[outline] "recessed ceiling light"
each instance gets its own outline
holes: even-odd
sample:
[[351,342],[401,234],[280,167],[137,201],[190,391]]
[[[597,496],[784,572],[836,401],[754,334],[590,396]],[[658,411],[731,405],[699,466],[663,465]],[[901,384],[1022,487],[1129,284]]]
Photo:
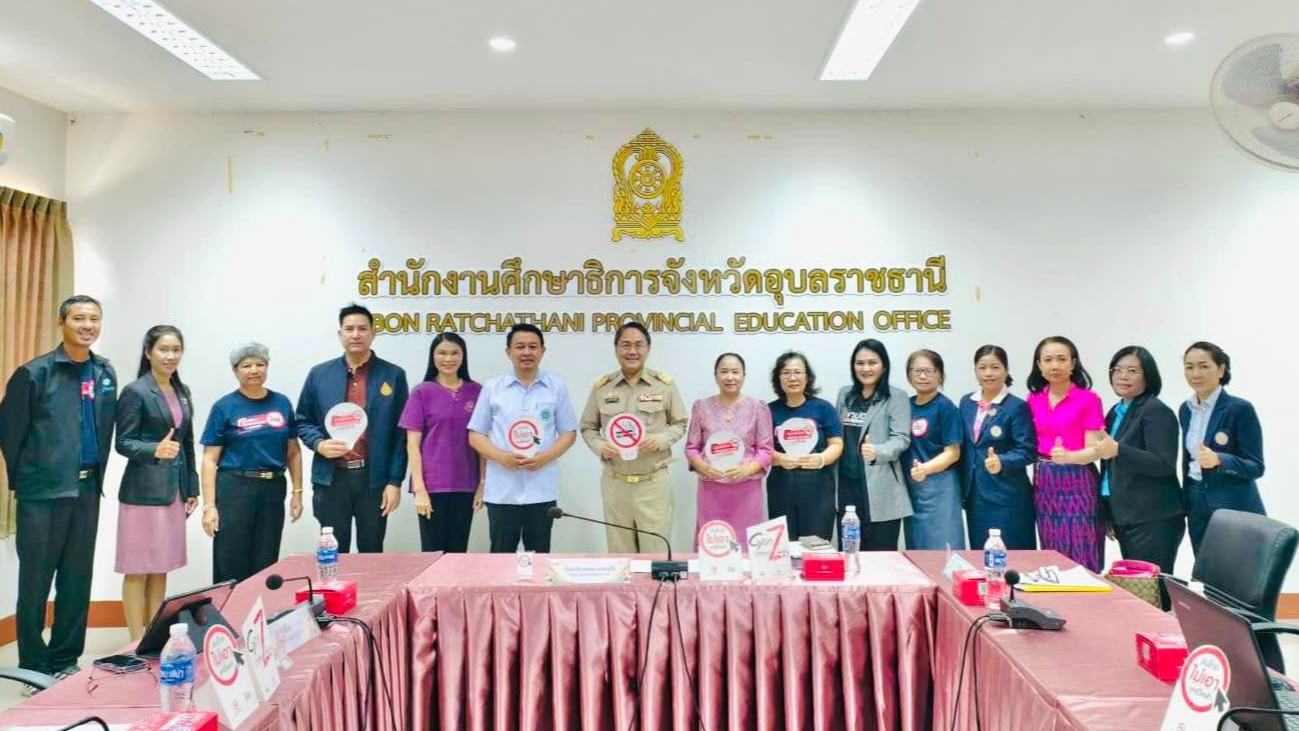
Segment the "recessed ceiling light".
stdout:
[[1187,31],[1183,31],[1168,35],[1165,39],[1165,43],[1171,46],[1181,46],[1190,43],[1195,37],[1194,33]]
[[869,78],[918,4],[920,0],[858,0],[844,25],[828,58],[821,71],[820,80],[827,81],[852,80],[863,81]]
[[259,76],[183,22],[154,0],[89,0],[96,5],[189,65],[213,80],[260,80]]
[[496,37],[489,40],[489,46],[495,51],[502,53],[507,53],[514,50],[517,44],[514,40],[506,37]]

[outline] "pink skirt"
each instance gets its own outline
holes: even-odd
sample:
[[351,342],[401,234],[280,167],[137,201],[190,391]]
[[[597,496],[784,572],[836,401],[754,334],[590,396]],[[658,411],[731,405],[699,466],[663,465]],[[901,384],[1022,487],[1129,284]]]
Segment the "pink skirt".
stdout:
[[697,519],[693,544],[696,552],[698,548],[698,533],[703,524],[712,520],[723,520],[733,527],[742,545],[747,545],[747,529],[766,520],[766,510],[761,477],[738,483],[725,483],[699,479],[697,490]]
[[118,534],[115,571],[120,574],[162,574],[185,566],[187,562],[186,539],[186,519],[184,503],[178,496],[169,506],[119,504]]

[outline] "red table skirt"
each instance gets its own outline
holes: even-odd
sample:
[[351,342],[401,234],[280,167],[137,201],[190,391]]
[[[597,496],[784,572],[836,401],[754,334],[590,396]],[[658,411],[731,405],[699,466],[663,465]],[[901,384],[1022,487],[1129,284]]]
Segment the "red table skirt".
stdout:
[[[653,607],[658,585],[639,575],[632,584],[616,586],[540,586],[501,582],[473,585],[491,558],[508,560],[512,574],[514,557],[446,557],[411,585],[414,727],[452,729],[627,729],[640,698],[639,729],[696,729],[696,699],[708,729],[878,729],[916,731],[929,728],[933,586],[898,554],[888,554],[877,569],[898,584],[694,583],[663,586],[656,611]],[[643,694],[635,690],[647,642],[649,647]]]

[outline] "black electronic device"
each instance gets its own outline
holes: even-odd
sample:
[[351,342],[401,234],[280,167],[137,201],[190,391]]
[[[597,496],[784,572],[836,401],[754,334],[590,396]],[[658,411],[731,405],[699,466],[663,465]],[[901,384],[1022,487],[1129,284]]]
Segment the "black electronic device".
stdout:
[[137,645],[135,654],[149,658],[157,658],[170,636],[170,625],[178,623],[188,624],[189,636],[199,654],[203,652],[204,639],[208,630],[214,626],[224,626],[238,636],[220,611],[232,592],[236,582],[231,580],[166,598],[158,609]]
[[1006,572],[1005,579],[1008,589],[1007,595],[1001,598],[1000,603],[1002,618],[996,618],[995,621],[1003,621],[1015,629],[1061,630],[1067,621],[1051,610],[1033,606],[1015,598],[1014,586],[1019,583],[1020,577],[1019,573],[1013,569]]
[[550,517],[555,520],[565,517],[569,517],[593,523],[653,536],[663,541],[667,548],[667,561],[652,561],[650,567],[651,577],[659,581],[680,581],[688,579],[688,561],[672,561],[672,551],[669,540],[659,533],[611,523],[569,513],[557,506],[552,506],[549,510]]

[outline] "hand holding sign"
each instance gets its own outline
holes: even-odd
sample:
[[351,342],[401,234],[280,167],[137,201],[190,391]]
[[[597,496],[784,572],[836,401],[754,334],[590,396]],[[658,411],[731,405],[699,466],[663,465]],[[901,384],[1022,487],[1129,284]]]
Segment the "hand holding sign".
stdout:
[[1063,465],[1070,463],[1070,453],[1064,449],[1062,437],[1057,436],[1053,447],[1050,453],[1051,460],[1054,464]]
[[179,443],[173,440],[175,428],[169,430],[162,440],[157,445],[154,452],[155,459],[164,460],[173,460],[179,453]]
[[724,473],[736,469],[742,464],[745,452],[745,445],[742,439],[735,433],[731,431],[719,431],[710,436],[704,447],[704,458],[713,468]]
[[[368,417],[364,409],[355,404],[345,401],[335,405],[325,414],[325,427],[332,440],[342,442],[345,451],[333,456],[338,457],[351,450],[365,432],[368,425]],[[324,456],[330,456],[318,444],[318,450]],[[330,445],[330,451],[336,451],[335,445]]]
[[535,457],[541,441],[542,428],[538,421],[530,417],[524,417],[515,420],[507,426],[506,436],[510,449],[515,455],[525,458]]
[[645,438],[645,426],[642,420],[634,414],[624,413],[611,418],[606,428],[606,440],[618,450],[620,458],[624,461],[632,461],[638,457],[639,447]]
[[996,453],[994,448],[989,447],[985,461],[985,467],[989,473],[995,475],[1000,473],[1002,467],[1000,459]]

